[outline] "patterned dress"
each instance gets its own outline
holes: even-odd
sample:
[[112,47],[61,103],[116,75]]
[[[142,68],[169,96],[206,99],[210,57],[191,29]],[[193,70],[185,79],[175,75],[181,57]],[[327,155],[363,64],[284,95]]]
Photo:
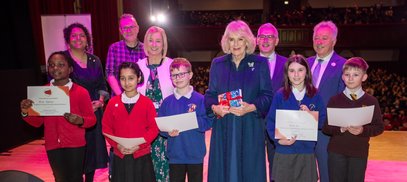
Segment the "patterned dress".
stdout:
[[[167,140],[161,136],[159,134],[152,144],[151,149],[151,153],[157,182],[169,182],[169,168],[168,161],[166,157],[166,152]],[[150,70],[150,75],[147,82],[146,96],[152,100],[155,106],[157,111],[163,100],[163,98],[159,82],[157,68],[160,64],[155,64],[151,65],[147,65]]]

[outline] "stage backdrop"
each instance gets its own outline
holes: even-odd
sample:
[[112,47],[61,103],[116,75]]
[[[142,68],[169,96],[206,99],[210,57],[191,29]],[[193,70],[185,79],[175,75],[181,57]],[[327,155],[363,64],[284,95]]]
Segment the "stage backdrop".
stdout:
[[[64,38],[63,33],[63,29],[73,23],[77,22],[83,24],[88,30],[90,34],[92,34],[91,23],[91,14],[82,14],[78,15],[74,15],[45,15],[41,16],[42,29],[44,46],[45,55],[45,59],[47,59],[52,52],[66,50],[67,47]],[[42,71],[45,71],[45,65],[42,65]],[[90,48],[90,52],[94,49]],[[47,60],[44,61],[46,65]]]

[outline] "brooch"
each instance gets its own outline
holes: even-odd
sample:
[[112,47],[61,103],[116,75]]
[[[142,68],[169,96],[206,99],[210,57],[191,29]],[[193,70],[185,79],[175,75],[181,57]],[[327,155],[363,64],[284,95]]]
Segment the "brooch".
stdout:
[[249,62],[248,65],[250,69],[251,67],[253,72],[254,70],[254,62]]
[[316,106],[314,104],[310,104],[309,106],[309,110],[312,111],[314,110]]

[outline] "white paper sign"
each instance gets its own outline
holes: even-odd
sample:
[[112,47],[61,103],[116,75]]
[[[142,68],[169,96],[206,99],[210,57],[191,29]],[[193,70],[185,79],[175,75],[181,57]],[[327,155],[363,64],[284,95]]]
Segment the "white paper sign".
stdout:
[[32,106],[28,111],[28,116],[63,116],[64,113],[70,113],[70,107],[69,88],[66,86],[27,86],[27,98],[34,102]]
[[296,140],[317,141],[318,123],[318,111],[307,111],[285,110],[276,110],[276,115],[275,138],[278,139],[289,139],[292,137],[296,136]]
[[372,122],[373,115],[374,109],[374,105],[369,106],[356,108],[327,108],[328,116],[328,124],[332,126],[344,127],[355,126],[362,126]]
[[156,117],[155,119],[157,124],[160,131],[169,132],[173,130],[177,130],[180,132],[198,128],[198,123],[196,115],[196,112],[191,112],[187,113],[175,115],[162,117]]
[[142,144],[146,142],[144,138],[143,137],[137,138],[127,138],[119,137],[111,135],[104,133],[103,134],[119,144],[128,149],[129,149],[137,145],[138,145]]

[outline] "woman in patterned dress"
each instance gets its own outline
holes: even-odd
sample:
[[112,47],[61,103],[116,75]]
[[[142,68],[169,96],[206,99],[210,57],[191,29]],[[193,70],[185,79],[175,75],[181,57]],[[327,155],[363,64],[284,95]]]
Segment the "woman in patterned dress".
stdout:
[[[172,94],[174,90],[170,77],[169,67],[173,60],[167,57],[166,56],[168,46],[166,32],[161,28],[156,26],[152,26],[146,32],[144,40],[144,50],[147,57],[139,61],[138,64],[146,79],[144,79],[144,84],[138,88],[140,93],[148,97],[152,100],[157,112],[163,100],[163,99]],[[166,139],[159,135],[152,144],[151,151],[156,178],[157,182],[165,182],[169,181],[169,167],[165,152],[166,150]]]

